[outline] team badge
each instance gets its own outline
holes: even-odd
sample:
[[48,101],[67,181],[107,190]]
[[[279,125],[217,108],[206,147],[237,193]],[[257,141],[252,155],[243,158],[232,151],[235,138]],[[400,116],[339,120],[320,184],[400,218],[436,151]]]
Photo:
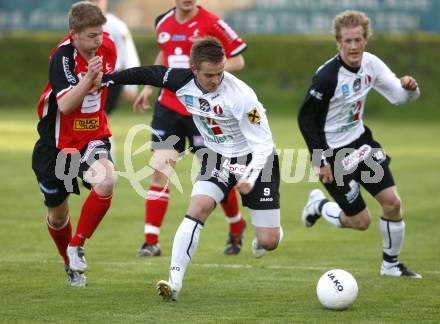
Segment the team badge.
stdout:
[[223,116],[223,110],[221,106],[219,105],[215,105],[213,109],[214,113],[220,116]]
[[254,108],[249,112],[247,114],[248,118],[250,122],[254,124],[259,122],[261,119],[261,117],[259,113],[256,108]]
[[200,110],[202,110],[204,112],[209,112],[211,109],[209,102],[205,99],[201,98],[199,98]]

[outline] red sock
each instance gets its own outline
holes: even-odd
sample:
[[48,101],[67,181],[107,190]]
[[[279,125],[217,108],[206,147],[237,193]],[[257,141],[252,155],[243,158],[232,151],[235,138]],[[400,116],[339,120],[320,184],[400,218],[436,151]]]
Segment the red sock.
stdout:
[[72,237],[72,229],[70,221],[70,216],[67,221],[61,228],[54,228],[49,222],[47,218],[46,221],[49,233],[56,245],[59,253],[63,257],[65,265],[69,265],[69,260],[66,253],[67,247]]
[[157,244],[159,240],[160,228],[163,220],[165,216],[168,205],[169,197],[169,189],[155,186],[150,186],[145,204],[145,242],[148,244]]
[[230,226],[230,232],[235,236],[239,236],[244,229],[245,225],[244,219],[239,211],[237,192],[235,187],[229,191],[226,203],[221,203],[221,204]]
[[111,204],[112,195],[100,196],[96,192],[92,190],[83,205],[75,234],[70,243],[70,246],[82,246],[86,238],[90,238],[94,232],[109,208]]

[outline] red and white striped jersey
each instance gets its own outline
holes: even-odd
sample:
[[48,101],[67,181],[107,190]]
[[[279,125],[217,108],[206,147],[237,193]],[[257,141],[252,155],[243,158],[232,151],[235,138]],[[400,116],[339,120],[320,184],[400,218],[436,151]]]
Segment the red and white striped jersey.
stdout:
[[[59,110],[57,101],[76,86],[81,78],[87,71],[87,62],[73,46],[71,36],[67,35],[54,49],[49,56],[49,80],[38,102],[38,115],[39,119],[38,130],[41,139],[44,143],[61,149],[68,148],[82,149],[89,141],[110,137],[111,135],[104,112],[104,107],[108,91],[106,88],[87,95],[80,106],[69,115],[65,115]],[[109,73],[114,70],[117,56],[114,43],[108,34],[104,32],[103,41],[96,54],[103,58],[103,73]]]
[[[216,37],[222,44],[227,58],[239,55],[245,50],[247,46],[241,38],[219,17],[199,6],[199,10],[196,16],[181,25],[175,18],[175,8],[174,8],[156,18],[156,26],[157,40],[162,52],[164,66],[176,68],[190,68],[190,50],[194,41],[198,38],[202,38],[208,36]],[[179,101],[174,93],[166,89],[162,89],[159,99],[161,104],[186,116],[191,115]]]

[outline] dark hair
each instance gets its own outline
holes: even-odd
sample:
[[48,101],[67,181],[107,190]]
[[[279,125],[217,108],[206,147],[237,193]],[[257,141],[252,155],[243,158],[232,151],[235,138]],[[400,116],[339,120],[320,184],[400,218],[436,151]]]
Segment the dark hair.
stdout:
[[69,29],[80,33],[84,29],[90,27],[102,26],[106,23],[106,19],[100,8],[97,5],[87,1],[81,1],[72,5],[69,12]]
[[224,60],[225,56],[224,48],[217,38],[211,37],[207,37],[198,40],[194,43],[191,49],[191,62],[198,70],[203,62],[209,62],[215,64],[221,63]]

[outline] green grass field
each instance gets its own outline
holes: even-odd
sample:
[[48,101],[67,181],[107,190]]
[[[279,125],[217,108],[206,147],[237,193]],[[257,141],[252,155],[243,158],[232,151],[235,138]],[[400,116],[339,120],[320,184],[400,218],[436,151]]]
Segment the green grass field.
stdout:
[[[189,170],[192,158],[186,157],[179,163],[177,171],[184,190],[180,194],[174,186],[168,213],[162,228],[161,241],[164,256],[157,258],[138,258],[134,256],[143,238],[144,201],[124,177],[119,177],[111,209],[93,237],[85,244],[89,267],[87,289],[77,289],[67,286],[62,264],[45,226],[45,210],[31,167],[31,151],[36,138],[36,113],[32,110],[12,111],[0,110],[0,206],[0,322],[14,323],[43,322],[69,323],[84,322],[150,322],[257,323],[276,322],[381,323],[440,322],[440,221],[438,217],[440,202],[438,192],[440,150],[438,144],[440,129],[436,121],[418,122],[367,120],[375,135],[393,158],[392,168],[403,203],[406,226],[406,238],[401,260],[425,277],[421,280],[382,278],[378,275],[382,252],[378,221],[380,210],[372,197],[365,197],[374,216],[370,230],[363,232],[335,229],[322,220],[312,229],[305,229],[300,220],[300,214],[309,190],[318,185],[304,180],[294,184],[283,181],[281,186],[282,222],[285,232],[285,239],[277,250],[258,260],[253,258],[249,247],[253,237],[252,227],[248,225],[242,254],[228,258],[222,254],[227,232],[227,224],[220,210],[211,215],[202,233],[198,250],[187,271],[183,289],[178,303],[164,303],[156,294],[154,287],[157,280],[167,278],[172,238],[186,210],[191,189]],[[351,272],[359,283],[359,296],[352,308],[342,312],[324,310],[315,296],[316,283],[323,272],[332,268],[342,268]],[[281,150],[306,148],[297,128],[295,115],[268,115],[277,146]],[[112,119],[112,127],[118,143],[118,168],[123,171],[123,142],[129,128],[138,123],[149,124],[151,114],[141,116],[118,111]],[[71,217],[75,225],[86,190],[81,197],[71,196]],[[136,171],[141,169],[149,159],[149,153],[145,152],[133,157]],[[134,148],[141,146],[150,136],[145,131],[136,137]],[[149,181],[145,179],[141,182],[145,187]],[[244,211],[249,224],[249,215]]]

